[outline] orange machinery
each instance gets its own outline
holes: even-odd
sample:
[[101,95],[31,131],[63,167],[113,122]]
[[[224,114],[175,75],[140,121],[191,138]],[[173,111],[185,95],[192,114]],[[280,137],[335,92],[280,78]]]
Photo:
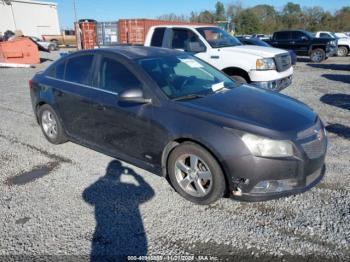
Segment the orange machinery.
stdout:
[[0,42],[0,63],[8,63],[29,64],[39,64],[40,60],[38,46],[34,42],[27,38],[23,37],[18,39],[2,42]]

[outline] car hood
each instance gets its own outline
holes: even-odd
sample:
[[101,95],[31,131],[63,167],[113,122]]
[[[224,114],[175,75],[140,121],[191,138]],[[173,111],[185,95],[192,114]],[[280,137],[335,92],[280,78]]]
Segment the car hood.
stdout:
[[315,123],[317,116],[308,106],[298,101],[287,96],[247,85],[242,85],[234,89],[207,96],[202,98],[185,101],[177,101],[185,107],[192,110],[186,110],[188,114],[192,112],[211,121],[219,122],[219,124],[230,128],[245,129],[246,131],[259,129],[268,134],[273,131],[277,134],[285,134],[294,133],[309,127]]
[[243,54],[241,53],[253,55],[264,58],[268,58],[273,57],[278,54],[285,53],[286,51],[276,48],[270,47],[256,46],[243,45],[239,46],[231,47],[226,47],[221,49],[222,51],[238,53]]

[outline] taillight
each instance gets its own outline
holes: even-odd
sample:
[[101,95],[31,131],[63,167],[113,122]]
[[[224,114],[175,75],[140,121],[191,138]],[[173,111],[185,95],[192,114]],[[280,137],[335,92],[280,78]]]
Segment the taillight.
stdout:
[[31,80],[29,80],[29,88],[32,89],[33,81]]

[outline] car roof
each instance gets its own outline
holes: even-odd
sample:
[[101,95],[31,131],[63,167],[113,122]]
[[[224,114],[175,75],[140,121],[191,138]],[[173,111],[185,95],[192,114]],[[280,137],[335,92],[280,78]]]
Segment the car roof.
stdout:
[[90,50],[86,50],[75,52],[76,53],[74,54],[87,52],[92,53],[104,53],[108,52],[117,54],[125,57],[132,60],[135,59],[151,57],[159,57],[171,55],[175,55],[184,54],[184,52],[178,50],[163,48],[156,47],[136,46],[118,46],[114,47],[102,48]]
[[192,29],[201,28],[214,27],[219,28],[218,26],[214,25],[206,24],[208,25],[203,24],[205,25],[179,25],[173,24],[170,24],[166,25],[161,25],[153,26],[153,28],[158,28],[162,27],[171,28],[190,28]]

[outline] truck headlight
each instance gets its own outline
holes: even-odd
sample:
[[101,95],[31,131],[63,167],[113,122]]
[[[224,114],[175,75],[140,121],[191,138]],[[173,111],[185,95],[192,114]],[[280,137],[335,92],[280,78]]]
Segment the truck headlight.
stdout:
[[276,66],[273,58],[264,58],[262,59],[257,59],[256,62],[256,69],[259,70],[272,70],[276,69]]
[[241,137],[243,141],[253,155],[257,156],[266,157],[284,157],[293,156],[293,148],[292,143],[286,140],[273,140],[268,138],[262,137],[255,135],[246,133],[241,136]]

